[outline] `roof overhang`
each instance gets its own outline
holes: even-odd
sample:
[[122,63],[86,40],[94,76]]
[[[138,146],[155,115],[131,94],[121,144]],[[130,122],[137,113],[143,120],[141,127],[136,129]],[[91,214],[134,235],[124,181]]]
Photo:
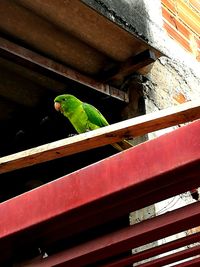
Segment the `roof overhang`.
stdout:
[[[1,114],[0,119],[4,121],[12,118],[12,114],[21,107],[24,108],[34,108],[38,106],[42,98],[52,92],[56,93],[65,91],[69,80],[73,82],[72,87],[80,84],[106,94],[123,101],[127,101],[128,98],[120,88],[124,78],[136,72],[141,73],[145,71],[147,66],[153,62],[160,56],[160,52],[151,47],[139,36],[132,34],[79,0],[69,1],[60,0],[58,1],[49,0],[43,1],[39,0],[35,1],[11,1],[3,0],[0,3],[1,21],[0,29],[1,33],[1,45],[0,50],[1,54],[0,63],[1,79],[0,92]],[[23,64],[21,59],[19,57],[23,58]]]

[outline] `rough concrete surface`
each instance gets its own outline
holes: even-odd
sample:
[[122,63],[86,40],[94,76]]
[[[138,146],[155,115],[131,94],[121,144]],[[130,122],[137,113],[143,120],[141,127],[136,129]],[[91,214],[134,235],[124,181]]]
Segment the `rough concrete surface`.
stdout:
[[[150,1],[153,2],[154,8],[150,10],[149,7],[151,6],[147,0],[119,0],[115,1],[105,0],[82,0],[86,3],[99,12],[130,32],[135,33],[148,42],[151,42],[152,37],[150,27],[156,27],[161,28],[157,26],[163,22],[158,15],[154,13],[160,12],[159,8],[155,8],[155,4],[156,6],[160,5],[160,1],[156,0]],[[151,18],[155,18],[152,20]],[[156,22],[155,24],[154,19]]]
[[[162,57],[154,63],[153,67],[149,73],[146,77],[146,81],[143,83],[144,87],[144,93],[146,98],[153,102],[154,106],[158,109],[162,109],[176,104],[180,104],[190,100],[194,100],[195,99],[200,98],[200,79],[192,73],[191,69],[184,66],[184,68],[172,60],[165,57]],[[151,110],[147,110],[147,113],[151,112]]]

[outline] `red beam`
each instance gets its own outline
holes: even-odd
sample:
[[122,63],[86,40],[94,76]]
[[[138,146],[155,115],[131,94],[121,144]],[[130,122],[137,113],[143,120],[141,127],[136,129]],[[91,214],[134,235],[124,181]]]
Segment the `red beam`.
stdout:
[[[134,248],[160,239],[165,237],[191,228],[199,225],[200,217],[200,201],[190,205],[159,216],[142,222],[137,224],[109,234],[80,245],[68,250],[58,253],[54,256],[50,256],[49,258],[37,260],[34,262],[34,267],[41,267],[54,266],[58,267],[67,266],[73,267],[82,266],[86,266],[90,264],[94,264],[101,260],[114,256]],[[200,251],[195,248],[184,252],[187,257],[196,255]],[[173,259],[178,260],[185,257],[182,253],[177,254]],[[172,260],[171,255],[165,259],[163,257],[163,262],[169,262]],[[165,264],[161,264],[158,266],[162,266]]]
[[153,260],[147,263],[139,265],[141,266],[139,267],[158,267],[168,265],[168,264],[180,261],[194,256],[199,255],[200,249],[200,247],[198,246],[196,246],[194,247],[180,251],[180,252],[173,253],[167,256],[159,258],[160,259]]
[[175,249],[192,244],[193,244],[200,241],[200,232],[178,239],[174,241],[169,242],[165,244],[154,247],[150,249],[148,249],[139,253],[131,255],[132,256],[121,258],[123,259],[112,261],[114,262],[110,262],[107,264],[101,266],[104,267],[123,267],[134,263],[135,262],[141,261],[147,259]]
[[[7,252],[13,254],[19,247],[19,242],[21,247],[28,248],[33,244],[42,242],[46,246],[56,240],[61,239],[74,233],[109,220],[168,197],[187,190],[194,188],[199,185],[200,161],[200,121],[196,121],[175,131],[121,153],[75,172],[55,181],[5,202],[0,205],[0,247],[3,257],[5,248],[5,241],[10,247]],[[16,248],[13,244],[13,237],[15,241]],[[14,247],[13,251],[10,249]]]
[[193,259],[186,262],[175,265],[173,266],[176,267],[199,267],[200,265],[200,256],[197,258]]

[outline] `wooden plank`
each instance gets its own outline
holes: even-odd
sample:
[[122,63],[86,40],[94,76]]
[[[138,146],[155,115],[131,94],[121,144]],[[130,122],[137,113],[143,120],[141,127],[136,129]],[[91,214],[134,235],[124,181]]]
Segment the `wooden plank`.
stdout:
[[[53,25],[55,25],[64,32],[76,37],[103,54],[108,56],[110,59],[110,63],[113,60],[121,63],[131,56],[139,53],[148,48],[148,45],[136,35],[125,30],[115,23],[108,19],[95,9],[95,5],[78,0],[69,1],[61,0],[47,0],[43,1],[39,0],[34,1],[30,0],[16,0],[17,4],[22,6],[48,21]],[[87,57],[91,54],[85,54],[86,61],[91,62]],[[41,28],[36,30],[41,32]],[[42,38],[40,42],[44,42]],[[69,50],[65,51],[68,53]]]
[[124,62],[120,64],[115,66],[109,70],[100,74],[101,77],[103,82],[114,81],[120,81],[125,77],[154,62],[155,62],[156,58],[155,53],[149,50],[146,50],[142,52],[135,56],[131,57]]
[[99,82],[70,68],[55,61],[50,59],[30,50],[9,41],[0,37],[0,55],[5,58],[7,58],[14,61],[20,65],[24,66],[34,71],[42,74],[48,76],[53,74],[57,77],[59,77],[71,80],[95,90],[118,99],[122,101],[128,102],[128,94],[107,84]]
[[109,144],[111,144],[126,139],[132,138],[165,128],[195,120],[200,118],[200,100],[199,100],[189,102],[153,113],[137,117],[111,125],[89,132],[40,146],[0,158],[0,174],[3,173],[8,172],[40,163],[67,156],[84,151]]

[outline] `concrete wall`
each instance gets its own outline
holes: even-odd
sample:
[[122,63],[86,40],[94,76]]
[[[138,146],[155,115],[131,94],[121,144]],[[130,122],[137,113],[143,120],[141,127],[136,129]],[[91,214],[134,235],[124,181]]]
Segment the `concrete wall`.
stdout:
[[[154,64],[151,70],[145,77],[146,80],[143,83],[143,87],[145,98],[145,102],[146,112],[148,113],[182,103],[200,98],[200,79],[193,72],[193,70],[185,65],[178,63],[177,60],[172,59],[165,57],[160,57]],[[149,134],[150,139],[161,134],[169,130],[168,128],[167,130],[163,130],[153,134]]]
[[[109,0],[82,0],[85,2],[108,18],[128,31],[138,36],[149,43],[155,44],[156,40],[156,34],[154,37],[154,32],[162,32],[160,25],[162,25],[162,19],[160,16],[160,9],[159,11],[160,1],[158,0],[119,0],[115,1]],[[151,8],[153,2],[154,8]]]

